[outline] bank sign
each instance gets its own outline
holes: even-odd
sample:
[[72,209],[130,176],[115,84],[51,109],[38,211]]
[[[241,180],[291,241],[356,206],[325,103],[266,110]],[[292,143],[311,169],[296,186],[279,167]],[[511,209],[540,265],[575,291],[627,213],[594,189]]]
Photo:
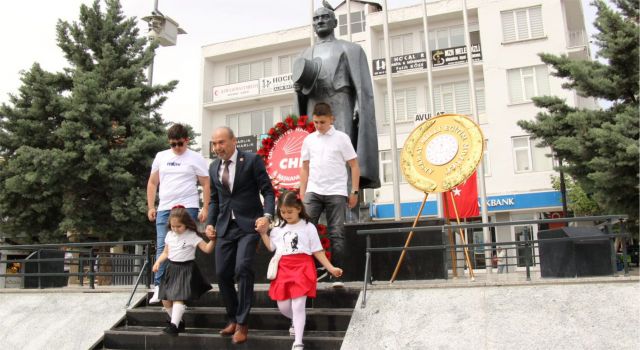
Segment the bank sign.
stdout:
[[[562,206],[560,191],[546,191],[544,192],[538,192],[493,196],[487,197],[487,206],[489,212],[506,212],[514,210],[545,210]],[[371,217],[381,219],[394,218],[394,203],[389,203],[379,204],[373,203],[370,207],[370,213]],[[417,216],[422,203],[420,202],[405,202],[400,205],[401,217],[413,217]],[[437,215],[437,205],[435,200],[427,202],[422,211],[421,215]],[[481,205],[480,198],[477,205]]]

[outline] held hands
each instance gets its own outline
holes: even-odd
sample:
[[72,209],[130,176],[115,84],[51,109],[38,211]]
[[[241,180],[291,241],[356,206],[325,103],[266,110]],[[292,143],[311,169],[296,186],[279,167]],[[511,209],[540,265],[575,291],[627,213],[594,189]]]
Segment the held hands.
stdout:
[[205,231],[206,236],[209,240],[214,241],[216,240],[217,234],[215,228],[211,225],[207,225]]
[[258,233],[263,234],[267,232],[269,227],[270,222],[269,221],[266,217],[261,217],[256,220],[255,229]]
[[332,267],[328,269],[329,272],[332,276],[340,278],[343,274],[343,270],[340,268],[334,267]]

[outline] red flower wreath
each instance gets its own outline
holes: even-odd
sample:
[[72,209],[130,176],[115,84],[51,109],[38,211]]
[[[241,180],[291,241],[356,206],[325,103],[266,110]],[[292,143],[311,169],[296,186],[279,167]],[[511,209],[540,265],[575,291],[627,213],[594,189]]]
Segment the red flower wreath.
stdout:
[[[309,120],[308,116],[304,115],[299,117],[295,115],[288,115],[283,122],[279,122],[267,132],[267,137],[262,140],[260,149],[256,153],[261,156],[265,164],[268,164],[268,157],[276,141],[283,134],[290,130],[301,129],[311,133],[315,131],[315,127],[312,121]],[[297,190],[294,188],[287,188],[277,183],[272,182],[277,199],[283,190]]]

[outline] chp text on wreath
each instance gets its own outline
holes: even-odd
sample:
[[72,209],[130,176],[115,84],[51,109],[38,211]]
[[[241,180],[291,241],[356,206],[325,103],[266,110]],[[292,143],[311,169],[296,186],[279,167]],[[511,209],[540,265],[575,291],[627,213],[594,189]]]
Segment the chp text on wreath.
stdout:
[[268,132],[266,137],[262,140],[260,149],[256,153],[263,158],[277,197],[284,190],[297,190],[299,187],[299,160],[302,141],[307,135],[315,131],[315,126],[306,115],[301,116],[289,115],[282,122],[278,122]]

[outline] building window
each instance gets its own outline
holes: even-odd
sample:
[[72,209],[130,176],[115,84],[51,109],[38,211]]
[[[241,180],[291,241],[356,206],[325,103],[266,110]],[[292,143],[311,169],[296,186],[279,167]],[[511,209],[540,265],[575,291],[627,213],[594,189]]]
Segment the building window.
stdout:
[[[382,183],[385,184],[393,184],[392,163],[392,157],[391,150],[381,150],[380,153],[380,167]],[[398,163],[397,170],[399,175],[400,183],[407,183],[399,167],[399,162],[401,154],[401,149],[397,149],[397,157]]]
[[[365,15],[364,11],[359,11],[355,12],[351,12],[351,33],[357,33],[365,31]],[[339,15],[338,21],[339,23],[339,35],[343,36],[348,34],[347,31],[347,14]]]
[[[455,47],[464,46],[465,44],[464,27],[460,25],[456,26],[447,27],[429,31],[429,50],[444,49]],[[481,43],[477,24],[472,24],[469,29],[470,31],[470,40],[472,45]],[[424,31],[420,31],[420,45],[421,51],[425,51]]]
[[[453,113],[471,115],[471,97],[469,94],[469,84],[467,80],[457,82],[435,85],[433,90],[435,105],[435,112]],[[485,103],[484,84],[482,80],[475,83],[476,97],[476,105],[479,117],[485,115]],[[425,89],[427,94],[426,99],[426,103],[427,111],[430,111],[430,99],[428,95],[428,89]],[[479,120],[483,121],[483,116]]]
[[282,121],[289,115],[295,114],[293,112],[294,106],[292,105],[287,105],[285,106],[280,106],[279,109],[280,113],[278,117],[277,118],[276,117],[277,121]]
[[297,56],[295,55],[288,55],[286,56],[280,56],[278,59],[278,73],[279,75],[288,74],[292,72],[292,66],[294,61]]
[[548,69],[546,65],[539,65],[535,66],[511,69],[507,70],[507,74],[509,90],[510,103],[519,103],[531,101],[531,97],[538,96],[548,95],[550,90],[548,76]]
[[[390,53],[391,57],[401,56],[404,55],[414,53],[413,42],[413,33],[407,33],[407,34],[392,36],[390,38]],[[384,58],[386,55],[384,38],[380,38],[378,42],[378,48],[379,58]]]
[[254,135],[265,134],[273,125],[273,112],[270,108],[265,110],[259,110],[227,115],[226,117],[228,126],[232,129],[237,137]]
[[[396,122],[402,122],[413,121],[417,113],[416,100],[416,88],[398,89],[394,90],[394,100],[396,115]],[[390,118],[388,103],[388,94],[384,93],[384,101],[385,117],[384,124],[389,124]]]
[[231,84],[236,83],[259,79],[265,77],[272,76],[271,58],[263,60],[247,63],[231,65],[226,66],[227,84]]
[[535,146],[535,145],[529,136],[520,136],[518,137],[512,137],[512,143],[515,171],[516,173],[531,172],[549,171],[553,169],[553,163],[552,158],[548,156],[551,152],[548,147],[541,148]]
[[544,37],[544,32],[542,19],[541,6],[536,6],[534,7],[524,8],[506,11],[501,12],[503,35],[503,42],[509,42]]

